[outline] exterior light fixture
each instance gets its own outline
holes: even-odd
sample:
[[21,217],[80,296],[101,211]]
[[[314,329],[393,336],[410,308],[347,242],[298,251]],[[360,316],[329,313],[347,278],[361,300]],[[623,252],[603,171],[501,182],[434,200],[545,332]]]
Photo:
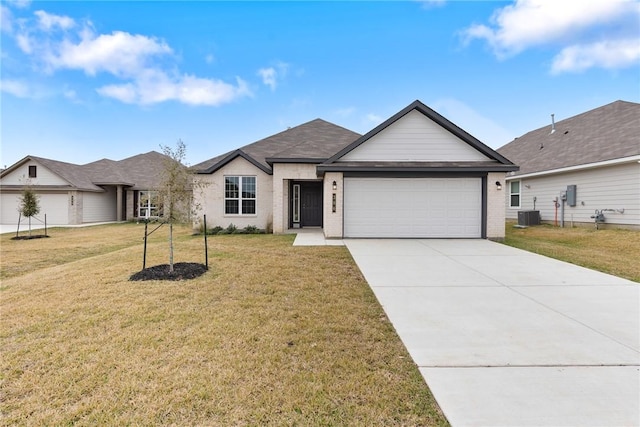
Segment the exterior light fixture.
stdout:
[[495,184],[497,188],[497,190],[501,190],[502,189],[502,185],[500,181],[496,181]]
[[333,181],[332,186],[332,188],[335,192],[337,189],[337,185],[336,181]]

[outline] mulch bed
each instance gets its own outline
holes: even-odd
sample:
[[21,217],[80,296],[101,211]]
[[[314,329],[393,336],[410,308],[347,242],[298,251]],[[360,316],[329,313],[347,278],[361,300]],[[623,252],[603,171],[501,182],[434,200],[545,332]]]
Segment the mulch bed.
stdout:
[[159,280],[169,280],[173,281],[194,279],[204,274],[207,270],[206,265],[199,263],[175,263],[173,272],[169,272],[169,265],[167,264],[152,266],[132,275],[129,280],[134,281]]
[[34,235],[30,236],[26,235],[28,236],[16,236],[11,238],[11,240],[29,240],[43,238],[48,238],[51,236],[45,235]]

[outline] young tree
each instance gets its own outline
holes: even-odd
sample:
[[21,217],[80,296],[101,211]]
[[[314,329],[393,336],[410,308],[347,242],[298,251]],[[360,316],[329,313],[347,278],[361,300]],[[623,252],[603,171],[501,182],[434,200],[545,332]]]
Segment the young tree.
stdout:
[[31,217],[37,215],[40,211],[39,198],[33,190],[27,185],[23,190],[22,194],[19,200],[19,210],[22,216],[27,217],[29,221],[29,237],[31,237]]
[[183,141],[178,140],[175,148],[161,145],[162,151],[167,157],[161,175],[158,191],[159,201],[163,219],[169,224],[169,262],[170,272],[174,272],[173,251],[173,223],[183,223],[189,221],[193,212],[192,199],[194,180],[194,175],[184,163],[186,154],[186,146]]

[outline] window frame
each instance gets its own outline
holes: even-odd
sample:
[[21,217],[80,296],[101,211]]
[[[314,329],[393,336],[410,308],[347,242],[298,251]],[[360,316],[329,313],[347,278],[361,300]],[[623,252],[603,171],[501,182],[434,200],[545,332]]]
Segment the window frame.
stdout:
[[[257,194],[258,188],[257,176],[253,175],[224,175],[223,198],[223,208],[224,216],[240,217],[257,216]],[[228,179],[234,179],[237,187],[233,192],[235,197],[229,197]],[[236,201],[237,212],[229,212],[228,202],[231,202]],[[249,204],[244,202],[253,202],[253,209],[249,208]],[[249,196],[253,193],[253,197]]]
[[[522,194],[522,187],[521,180],[512,180],[510,181],[509,182],[509,208],[516,209],[517,209],[521,208]],[[518,197],[518,201],[517,205],[513,204],[513,199],[514,195]],[[518,188],[516,192],[513,191],[513,184],[514,184],[516,183],[518,184]]]
[[[159,195],[158,191],[150,190],[138,190],[137,199],[138,203],[138,218],[157,218],[161,217],[160,212]],[[147,202],[146,205],[142,205],[145,198]],[[145,193],[148,193],[148,196],[145,196]],[[152,202],[155,200],[155,203]]]
[[37,178],[37,166],[35,165],[29,165],[28,168],[28,177],[31,178]]

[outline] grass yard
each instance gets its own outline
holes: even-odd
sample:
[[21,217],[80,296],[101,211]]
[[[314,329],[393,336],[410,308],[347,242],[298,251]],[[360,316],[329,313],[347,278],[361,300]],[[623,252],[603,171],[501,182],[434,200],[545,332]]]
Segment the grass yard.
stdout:
[[[51,229],[49,239],[11,241],[11,234],[0,235],[0,263],[2,283],[0,289],[1,411],[0,424],[5,425],[395,425],[415,426],[448,425],[419,373],[345,247],[292,247],[293,236],[233,235],[209,237],[210,271],[195,280],[131,282],[127,278],[142,268],[142,225],[119,224],[85,228]],[[179,229],[174,262],[204,262],[202,237],[191,236],[188,229]],[[163,227],[151,236],[146,266],[168,263],[167,230]]]
[[640,282],[640,231],[634,230],[613,229],[597,230],[593,228],[561,228],[548,225],[542,225],[521,229],[513,227],[514,223],[507,223],[505,243],[515,247],[621,277]]

